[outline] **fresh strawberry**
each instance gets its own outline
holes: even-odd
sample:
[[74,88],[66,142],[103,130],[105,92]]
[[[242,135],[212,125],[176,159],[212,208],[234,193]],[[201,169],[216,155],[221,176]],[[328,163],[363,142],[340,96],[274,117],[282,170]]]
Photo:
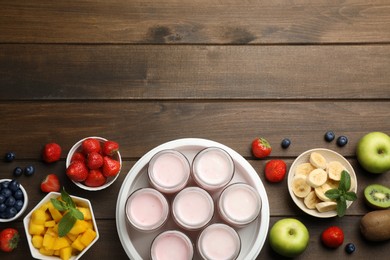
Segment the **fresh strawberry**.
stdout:
[[80,182],[83,181],[87,178],[88,174],[88,169],[84,162],[76,161],[69,165],[66,171],[67,176],[71,179],[71,180]]
[[341,228],[340,228],[336,226],[332,226],[323,231],[323,232],[321,235],[321,239],[324,245],[330,248],[336,248],[342,245],[344,240],[344,234]]
[[103,151],[104,155],[112,156],[113,155],[119,150],[119,144],[117,142],[108,140],[108,141],[105,142],[103,146]]
[[100,170],[91,170],[89,173],[87,178],[84,183],[88,186],[91,187],[97,187],[101,186],[106,183],[106,178],[102,173]]
[[287,167],[285,162],[282,160],[277,159],[273,159],[273,160],[268,161],[265,166],[265,175],[266,179],[270,182],[279,182],[283,180],[285,176]]
[[87,159],[86,163],[88,168],[91,170],[99,169],[99,168],[103,166],[103,156],[100,154],[96,152],[92,152],[87,155]]
[[104,156],[103,161],[104,161],[103,166],[103,175],[107,177],[114,176],[118,174],[120,170],[120,162],[111,158],[107,156]]
[[17,230],[12,228],[6,228],[0,232],[0,249],[5,252],[10,252],[14,250],[17,246],[20,238],[19,234]]
[[88,138],[82,142],[82,149],[85,154],[88,154],[92,152],[97,152],[98,154],[101,150],[101,146],[99,140],[92,138]]
[[253,155],[257,158],[262,158],[266,157],[270,154],[272,150],[271,146],[267,140],[263,138],[256,138],[256,139],[252,141],[252,151]]
[[86,159],[84,154],[80,152],[75,152],[71,158],[71,163],[75,161],[78,161],[85,162]]
[[45,162],[49,163],[54,162],[59,160],[61,155],[61,146],[56,143],[49,143],[45,145],[42,152],[42,157]]
[[45,177],[45,178],[41,183],[41,190],[46,193],[53,192],[58,192],[60,189],[60,182],[56,174],[50,174]]

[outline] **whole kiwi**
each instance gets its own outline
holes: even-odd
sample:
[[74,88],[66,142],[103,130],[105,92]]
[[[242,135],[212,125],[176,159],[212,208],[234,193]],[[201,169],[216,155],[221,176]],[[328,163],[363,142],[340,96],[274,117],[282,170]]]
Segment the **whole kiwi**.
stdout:
[[360,228],[361,232],[366,239],[370,241],[384,241],[390,239],[390,209],[384,210],[378,210],[372,211],[366,214],[361,220],[360,224]]

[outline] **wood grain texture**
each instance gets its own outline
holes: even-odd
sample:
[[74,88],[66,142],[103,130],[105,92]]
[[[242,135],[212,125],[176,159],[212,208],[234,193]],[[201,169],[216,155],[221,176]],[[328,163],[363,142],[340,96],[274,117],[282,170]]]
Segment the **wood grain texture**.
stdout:
[[390,66],[390,45],[354,46],[239,46],[190,46],[110,45],[106,46],[86,45],[6,45],[0,45],[0,99],[31,100],[83,99],[88,100],[108,99],[134,100],[157,99],[279,99],[390,99],[390,74],[387,70]]
[[172,0],[145,1],[141,0],[131,1],[122,0],[110,1],[94,1],[90,0],[58,2],[41,0],[33,2],[17,1],[0,1],[0,42],[5,43],[129,43],[174,44],[178,43],[215,44],[257,44],[302,43],[388,43],[390,39],[389,23],[390,13],[389,1],[383,0],[366,1],[362,0],[334,1],[323,0],[314,2],[305,0],[295,1],[284,0],[272,1],[251,0],[247,1],[232,0],[228,1],[206,0],[196,1],[186,0],[182,1]]

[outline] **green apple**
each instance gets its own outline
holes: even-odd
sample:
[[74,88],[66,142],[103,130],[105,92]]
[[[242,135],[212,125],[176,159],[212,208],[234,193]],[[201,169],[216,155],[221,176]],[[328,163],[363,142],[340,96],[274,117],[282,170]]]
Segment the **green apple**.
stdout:
[[308,230],[304,224],[298,220],[293,218],[286,218],[278,221],[274,224],[270,231],[269,238],[270,244],[273,250],[279,254],[286,257],[294,257],[300,255],[307,247],[309,243],[309,238],[310,238]]
[[372,132],[363,136],[359,141],[357,145],[357,151],[356,149],[357,158],[362,167],[369,172],[374,173],[383,173],[390,170],[390,136],[382,132]]

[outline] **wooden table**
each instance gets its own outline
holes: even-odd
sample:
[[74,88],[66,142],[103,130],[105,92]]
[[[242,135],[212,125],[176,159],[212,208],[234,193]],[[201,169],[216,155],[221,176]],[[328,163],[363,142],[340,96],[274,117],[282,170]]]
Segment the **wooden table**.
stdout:
[[[270,205],[270,226],[278,220],[287,217],[297,218],[307,226],[311,235],[309,247],[298,259],[331,259],[351,257],[357,259],[386,259],[390,252],[389,242],[369,243],[360,236],[359,225],[361,217],[370,210],[364,203],[362,191],[367,184],[378,183],[390,186],[390,174],[374,175],[365,172],[357,163],[355,152],[357,141],[368,131],[381,131],[390,134],[390,2],[385,0],[325,1],[256,1],[176,0],[56,1],[0,1],[0,155],[13,150],[18,158],[12,163],[0,162],[0,178],[12,178],[12,170],[17,166],[35,165],[37,171],[33,177],[19,177],[29,195],[28,213],[43,197],[38,184],[47,173],[58,173],[64,187],[72,194],[90,199],[94,208],[101,239],[85,254],[84,259],[127,259],[126,254],[119,240],[115,220],[116,202],[121,185],[132,166],[149,150],[167,141],[188,137],[206,138],[225,144],[241,154],[256,170],[266,189]],[[265,180],[263,170],[268,159],[284,159],[289,167],[300,153],[317,146],[331,149],[346,157],[354,167],[358,180],[358,199],[343,218],[317,219],[304,214],[293,202],[289,195],[286,182],[271,184]],[[96,135],[119,141],[124,162],[120,177],[110,188],[98,192],[84,191],[72,184],[65,175],[65,158],[71,146],[81,138]],[[328,250],[320,242],[320,233],[330,225],[339,225],[346,233],[343,247],[335,250]],[[0,223],[0,228],[13,227],[20,231],[21,239],[18,249],[11,253],[0,253],[0,259],[27,259],[30,255],[21,219],[10,223]],[[273,150],[269,158],[258,160],[251,155],[250,143],[257,136],[263,136],[272,144]],[[59,143],[63,149],[61,161],[46,165],[39,155],[44,144],[53,141]],[[346,135],[350,142],[340,149],[335,142],[327,143],[323,137],[326,130],[333,130],[337,136]],[[258,259],[280,259],[270,247],[267,239]],[[343,248],[349,241],[358,248],[350,257]],[[279,145],[284,137],[290,138],[293,144],[284,151]]]

